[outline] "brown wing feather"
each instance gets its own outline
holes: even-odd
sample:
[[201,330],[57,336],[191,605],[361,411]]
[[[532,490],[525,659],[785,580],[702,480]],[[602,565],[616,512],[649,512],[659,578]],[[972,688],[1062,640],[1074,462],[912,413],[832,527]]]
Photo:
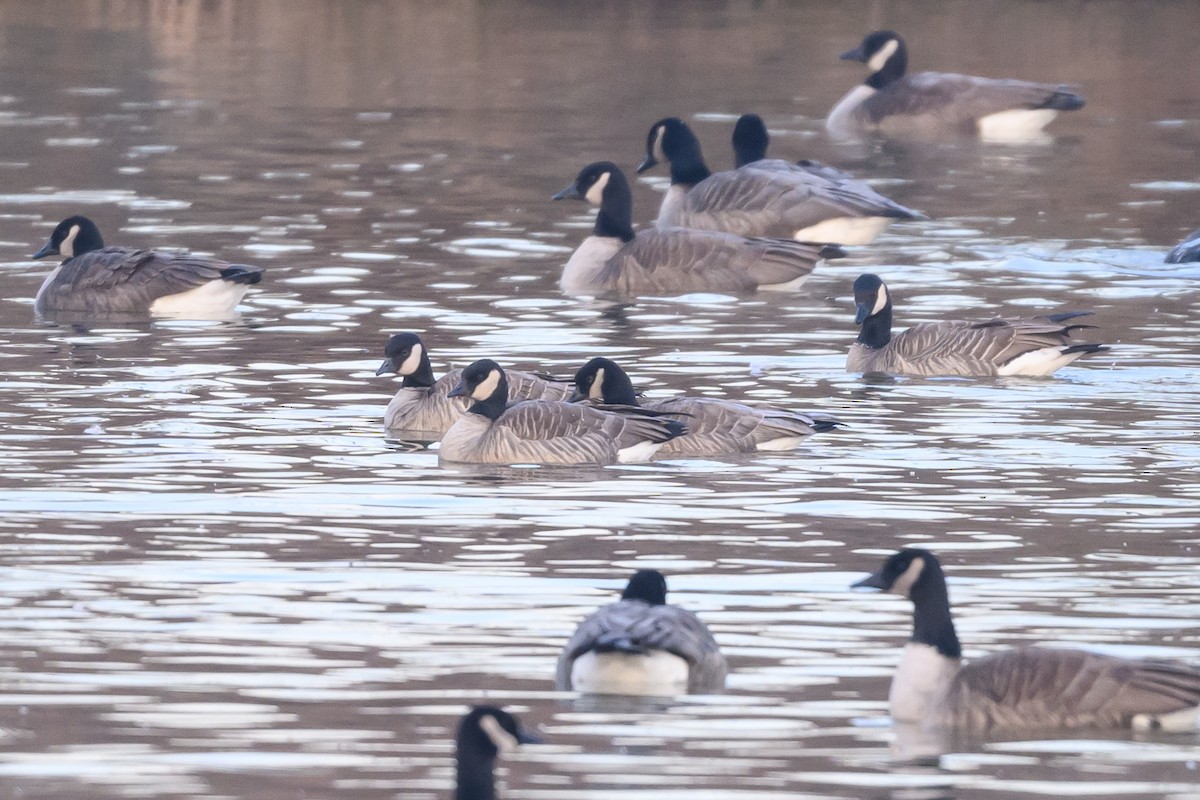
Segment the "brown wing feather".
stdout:
[[512,404],[486,431],[477,448],[478,459],[486,463],[609,464],[616,462],[619,450],[644,442],[664,442],[674,435],[668,421],[635,413],[623,414],[600,410],[584,405],[545,400],[533,400]]
[[190,290],[221,277],[221,270],[231,266],[225,262],[193,255],[115,247],[108,247],[79,255],[64,262],[52,282],[40,296],[38,303],[40,308],[64,311],[84,311],[100,313],[144,313],[155,300],[161,297]]
[[760,409],[729,401],[713,398],[674,397],[645,402],[643,406],[657,411],[674,413],[688,426],[687,434],[667,442],[659,451],[658,456],[677,455],[696,455],[754,451],[760,443],[782,438],[806,436],[816,432],[813,419],[797,413],[774,409]]
[[887,127],[888,118],[906,117],[898,123],[920,127],[925,117],[929,126],[974,133],[978,119],[999,112],[1016,109],[1033,109],[1041,107],[1056,94],[1067,91],[1066,87],[1015,80],[1004,80],[949,73],[923,72],[901,78],[872,95],[861,104],[859,111],[871,126]]

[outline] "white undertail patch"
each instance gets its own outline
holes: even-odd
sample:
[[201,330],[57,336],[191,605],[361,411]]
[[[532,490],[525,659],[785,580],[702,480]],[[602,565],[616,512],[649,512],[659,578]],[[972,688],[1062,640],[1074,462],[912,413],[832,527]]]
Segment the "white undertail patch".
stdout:
[[876,53],[871,56],[867,62],[867,66],[872,74],[880,72],[897,50],[900,44],[899,40],[895,39],[889,39]]
[[1067,346],[1055,346],[1026,352],[999,367],[997,374],[1004,376],[1020,375],[1025,376],[1047,376],[1085,354],[1081,351],[1063,353]]
[[894,218],[874,216],[862,217],[839,217],[826,220],[796,231],[792,238],[798,241],[832,243],[851,245],[868,245],[894,222]]
[[688,687],[689,666],[686,660],[668,652],[655,650],[645,654],[587,652],[574,661],[571,673],[571,686],[574,691],[594,694],[669,697],[687,693]]
[[661,448],[663,443],[659,442],[653,442],[646,440],[618,450],[617,454],[619,463],[637,463],[649,461],[657,452]]
[[400,375],[405,376],[413,374],[418,370],[421,362],[423,351],[423,346],[419,343],[413,346],[408,357],[401,363],[397,371]]
[[611,177],[611,173],[607,171],[601,174],[587,191],[585,197],[588,202],[594,205],[601,205],[603,198],[603,193]]
[[1013,109],[995,113],[978,119],[978,128],[980,137],[985,140],[997,142],[1019,142],[1043,138],[1042,129],[1056,117],[1057,109]]
[[494,394],[500,382],[501,374],[499,370],[494,369],[489,372],[486,378],[477,385],[472,391],[470,396],[475,400],[480,401],[486,400]]
[[487,714],[479,718],[479,727],[488,737],[500,753],[509,753],[519,748],[519,740],[504,729],[500,722],[492,714]]
[[234,315],[236,307],[248,291],[248,285],[217,279],[190,290],[157,298],[150,306],[149,310],[152,315],[172,317],[182,319],[225,319]]

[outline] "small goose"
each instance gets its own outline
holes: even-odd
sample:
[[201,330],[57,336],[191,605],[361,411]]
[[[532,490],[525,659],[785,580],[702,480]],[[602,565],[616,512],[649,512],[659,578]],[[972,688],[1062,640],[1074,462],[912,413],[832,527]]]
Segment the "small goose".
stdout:
[[907,58],[905,43],[897,33],[884,30],[866,35],[860,46],[843,54],[841,59],[865,62],[870,73],[866,81],[850,91],[833,107],[825,122],[829,134],[841,138],[859,138],[871,131],[896,135],[977,134],[986,139],[1011,140],[1034,138],[1059,112],[1082,108],[1085,99],[1067,87],[1016,80],[999,80],[959,74],[924,72],[906,76]]
[[444,436],[439,453],[439,461],[493,464],[527,463],[567,465],[625,463],[650,460],[662,443],[685,433],[686,426],[679,422],[634,409],[624,409],[622,413],[551,400],[529,400],[508,405],[508,383],[503,369],[494,361],[485,359],[473,363],[462,371],[462,382],[450,392],[450,397],[467,396],[473,401],[467,413],[454,422]]
[[[405,332],[391,336],[385,347],[385,358],[375,375],[398,374],[403,377],[401,387],[388,405],[384,415],[385,429],[428,432],[440,437],[460,417],[467,412],[468,402],[464,397],[449,397],[451,390],[461,382],[462,369],[453,369],[435,381],[427,349],[417,334]],[[547,380],[531,373],[506,369],[511,397],[520,400],[566,400],[573,392],[572,383]]]
[[1171,250],[1166,258],[1166,263],[1180,263],[1200,261],[1200,228],[1190,234],[1181,242]]
[[557,689],[587,693],[666,697],[689,693],[714,693],[724,690],[727,669],[725,660],[711,633],[695,614],[680,607],[666,604],[667,587],[664,576],[656,570],[640,570],[633,575],[618,602],[602,607],[582,621],[560,655],[557,671]]
[[628,296],[696,292],[750,292],[760,288],[796,288],[822,258],[833,258],[845,255],[837,246],[801,243],[784,239],[748,239],[735,234],[677,228],[649,228],[635,234],[632,227],[632,201],[629,184],[620,169],[611,162],[597,162],[584,167],[572,184],[555,195],[553,199],[583,199],[599,207],[594,230],[569,259],[559,283],[565,293]]
[[540,739],[526,732],[514,715],[494,706],[476,706],[461,719],[456,737],[457,778],[455,800],[493,800],[497,797],[494,780],[494,769],[497,755],[514,751],[519,745],[540,743]]
[[1179,730],[1195,727],[1200,703],[1200,670],[1185,665],[1158,661],[1125,659],[1080,650],[1025,647],[1004,651],[964,664],[951,615],[945,578],[940,564],[934,554],[913,547],[890,555],[879,571],[855,583],[854,587],[872,587],[904,596],[913,601],[913,636],[905,648],[890,689],[889,702],[892,718],[899,722],[918,723],[927,728],[955,728],[975,731],[1096,727]]
[[[924,215],[900,205],[837,170],[829,174],[800,167],[781,160],[757,160],[731,171],[711,173],[704,161],[699,141],[688,125],[673,116],[654,123],[647,136],[646,155],[636,171],[641,174],[664,160],[670,164],[671,185],[662,202],[656,224],[661,227],[677,226],[701,230],[724,231],[745,236],[776,236],[802,241],[835,242],[843,244],[868,244],[897,219],[924,219]],[[843,180],[830,179],[834,172]]]
[[887,287],[877,275],[863,274],[855,282],[856,323],[862,326],[855,344],[851,346],[847,361],[847,372],[904,374],[926,376],[1046,376],[1086,354],[1108,350],[1104,344],[1070,344],[1071,331],[1094,327],[1067,322],[1093,312],[1067,312],[1030,318],[994,319],[981,322],[947,320],[918,324],[892,337],[892,303]]
[[[757,408],[722,399],[679,396],[648,401],[640,405],[657,412],[678,415],[688,428],[686,435],[667,441],[657,452],[657,456],[692,456],[755,451],[775,451],[795,448],[810,434],[835,429],[837,422],[822,414],[813,416],[772,408]],[[639,406],[632,382],[622,368],[610,359],[598,357],[590,360],[575,374],[575,400],[582,399],[608,404]]]
[[261,268],[229,263],[204,256],[120,247],[106,247],[97,226],[85,216],[71,216],[57,225],[45,246],[30,257],[36,259],[58,254],[64,260],[44,281],[36,296],[35,307],[36,313],[67,312],[91,314],[147,314],[193,318],[224,317],[231,314],[250,286],[261,281]]

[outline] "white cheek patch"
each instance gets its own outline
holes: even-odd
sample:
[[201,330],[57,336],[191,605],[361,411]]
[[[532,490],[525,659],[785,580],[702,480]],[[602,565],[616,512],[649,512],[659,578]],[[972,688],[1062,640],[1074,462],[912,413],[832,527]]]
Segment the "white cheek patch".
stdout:
[[605,373],[604,367],[597,370],[589,387],[588,395],[589,399],[603,399],[603,384]]
[[409,356],[404,360],[397,371],[400,375],[405,376],[413,374],[418,370],[422,359],[423,349],[421,344],[415,344],[412,349]]
[[68,234],[58,246],[59,254],[65,258],[73,257],[73,243],[80,231],[80,225],[73,225],[69,230]]
[[479,726],[488,737],[500,753],[508,753],[516,750],[519,746],[519,740],[503,728],[499,721],[491,714],[482,716],[479,720]]
[[925,563],[923,558],[915,558],[910,564],[903,574],[898,577],[889,591],[906,597],[908,596],[912,587],[919,578],[923,571]]
[[663,141],[665,134],[666,126],[659,126],[656,132],[654,143],[652,149],[652,154],[658,161],[665,161],[669,160],[666,155],[663,149]]
[[588,202],[594,205],[599,205],[602,203],[603,193],[611,177],[611,173],[606,171],[598,178],[588,190],[585,197]]
[[478,384],[471,394],[472,398],[478,401],[482,401],[492,396],[496,389],[500,381],[501,373],[497,370],[492,370],[484,380]]
[[891,39],[867,61],[867,66],[872,73],[879,72],[886,64],[899,47],[899,41],[895,39]]
[[872,310],[871,315],[873,316],[880,313],[885,308],[889,301],[888,291],[886,285],[881,285],[878,292],[876,302]]

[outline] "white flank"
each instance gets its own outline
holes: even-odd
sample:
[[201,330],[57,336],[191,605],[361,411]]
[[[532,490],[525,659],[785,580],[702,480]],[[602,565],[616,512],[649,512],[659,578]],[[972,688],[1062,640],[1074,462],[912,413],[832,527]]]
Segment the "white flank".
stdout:
[[1181,732],[1200,728],[1200,707],[1189,707],[1176,711],[1158,715],[1150,714],[1143,714],[1135,715],[1131,721],[1131,727],[1135,730],[1161,730],[1171,732]]
[[649,461],[662,446],[661,442],[642,441],[630,446],[618,450],[617,454],[619,463],[636,463]]
[[567,294],[589,294],[596,290],[595,282],[598,274],[623,245],[622,241],[615,237],[604,237],[592,235],[585,239],[572,255],[565,266],[559,283],[560,289]]
[[194,289],[157,298],[149,307],[150,314],[185,319],[202,319],[225,318],[233,315],[235,308],[248,291],[249,285],[218,279],[204,284]]
[[1013,142],[1040,138],[1043,128],[1056,117],[1057,111],[1053,109],[1015,109],[995,113],[978,119],[979,134],[982,139],[1001,142]]
[[758,286],[758,290],[773,291],[793,291],[801,287],[804,282],[808,279],[809,275],[806,274],[785,282],[774,284],[763,284]]
[[944,656],[930,645],[910,642],[905,647],[891,686],[889,697],[890,712],[894,721],[913,722],[922,720],[931,710],[935,709],[959,670],[959,661]]
[[894,222],[894,218],[874,216],[842,217],[828,219],[795,232],[792,237],[797,241],[854,245],[868,245]]
[[755,447],[759,451],[781,451],[794,449],[800,445],[807,437],[789,436],[770,440],[760,443]]
[[611,173],[606,171],[598,178],[588,190],[585,196],[587,201],[594,205],[601,205],[604,191],[611,177]]
[[684,659],[664,651],[653,651],[644,655],[612,652],[600,654],[590,651],[579,658],[572,664],[571,685],[573,690],[581,693],[668,697],[687,693],[689,668]]
[[402,363],[397,371],[400,375],[405,376],[410,375],[416,372],[420,365],[423,351],[422,344],[415,344],[412,349],[409,356]]
[[1079,351],[1063,354],[1063,347],[1049,347],[1027,352],[1013,359],[999,368],[997,374],[1004,376],[1020,375],[1025,376],[1047,376],[1078,358],[1085,353]]
[[871,56],[867,62],[867,66],[872,74],[879,72],[886,64],[899,47],[899,41],[896,39],[889,39],[876,53]]
[[876,92],[874,88],[865,84],[859,84],[852,89],[835,105],[826,118],[826,128],[829,133],[837,138],[850,139],[856,137],[860,132],[853,123],[853,112],[866,100]]

